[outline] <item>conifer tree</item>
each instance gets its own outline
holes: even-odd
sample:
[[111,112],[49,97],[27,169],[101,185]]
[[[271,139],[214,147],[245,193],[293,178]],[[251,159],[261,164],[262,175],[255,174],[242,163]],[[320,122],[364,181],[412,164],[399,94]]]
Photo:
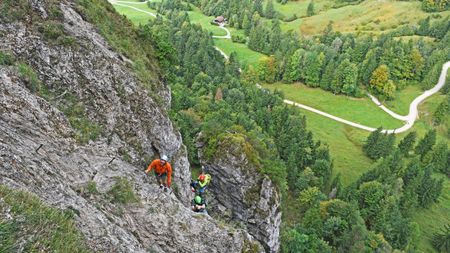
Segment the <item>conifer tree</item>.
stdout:
[[330,87],[332,82],[334,78],[334,73],[336,69],[336,65],[334,59],[330,60],[326,66],[321,79],[320,83],[320,87],[325,90],[330,90]]
[[252,11],[253,13],[256,12],[261,16],[265,15],[264,14],[263,11],[263,7],[262,0],[254,0]]
[[382,133],[381,132],[382,128],[381,127],[371,133],[368,137],[367,141],[366,142],[363,146],[363,150],[369,158],[375,159],[379,158],[379,154],[376,153],[376,146],[382,137]]
[[436,171],[439,171],[447,175],[449,175],[450,171],[450,164],[448,164],[449,158],[449,152],[447,144],[445,142],[441,142],[435,146],[432,152],[432,161],[431,161],[433,166]]
[[427,132],[423,139],[421,139],[417,146],[416,145],[415,152],[416,154],[420,155],[421,159],[422,160],[429,151],[433,149],[432,148],[434,145],[436,141],[436,130],[432,129]]
[[309,17],[314,15],[315,13],[314,6],[314,2],[312,1],[308,4],[307,11],[307,16]]
[[266,5],[265,12],[265,17],[269,19],[270,19],[274,18],[276,14],[273,4],[273,0],[268,0]]
[[416,132],[410,132],[409,134],[402,139],[398,145],[400,152],[406,156],[407,156],[414,146],[416,139],[417,135]]
[[418,198],[420,206],[427,208],[432,203],[436,202],[442,191],[443,184],[443,180],[441,179],[442,180],[433,179],[431,175],[432,174],[432,170],[430,166],[428,166],[425,170],[423,177],[422,177],[420,185],[417,190]]
[[247,35],[247,37],[250,33],[252,25],[248,15],[247,12],[245,12],[244,17],[242,23],[242,27],[244,30],[245,35]]
[[432,243],[435,249],[439,251],[437,252],[450,252],[450,224],[445,224],[444,227],[440,232],[436,233],[435,234],[433,238]]

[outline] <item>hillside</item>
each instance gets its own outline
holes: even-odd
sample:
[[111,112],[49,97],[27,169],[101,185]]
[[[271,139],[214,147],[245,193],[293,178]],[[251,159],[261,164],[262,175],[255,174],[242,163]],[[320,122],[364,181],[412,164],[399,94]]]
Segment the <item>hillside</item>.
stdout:
[[[406,124],[396,113],[407,115],[412,100],[437,83],[443,64],[450,58],[450,24],[446,4],[386,1],[343,2],[339,1],[203,0],[144,1],[132,0],[61,0],[41,1],[19,0],[0,3],[0,161],[4,169],[0,170],[0,252],[312,252],[446,252],[448,245],[443,227],[448,222],[450,150],[450,96],[443,72],[438,92],[419,105],[417,118],[407,120],[412,129],[404,133],[386,134],[380,129],[396,129]],[[156,158],[166,159],[172,166],[172,186],[160,189],[152,171],[147,176],[143,170]],[[197,213],[190,210],[195,195],[188,186],[201,172],[212,177],[202,198],[208,213]],[[211,22],[218,15],[225,15],[227,23],[218,25]],[[405,8],[417,15],[405,15]],[[378,97],[373,102],[366,93]],[[356,123],[367,127],[355,128]]]

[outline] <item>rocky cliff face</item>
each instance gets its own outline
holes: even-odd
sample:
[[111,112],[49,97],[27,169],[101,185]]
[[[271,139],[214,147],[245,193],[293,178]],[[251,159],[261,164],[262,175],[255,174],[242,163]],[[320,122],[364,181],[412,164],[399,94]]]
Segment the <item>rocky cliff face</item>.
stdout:
[[234,220],[240,221],[246,227],[250,234],[262,243],[267,252],[277,252],[280,246],[279,235],[281,220],[281,196],[269,178],[259,173],[254,165],[250,162],[244,151],[225,143],[220,143],[218,149],[220,154],[203,162],[206,164],[207,172],[212,175],[212,179],[209,189],[211,193],[210,199],[213,204],[213,212],[218,214],[222,217],[228,217]]
[[[16,64],[10,66],[0,65],[0,184],[33,192],[47,204],[61,208],[75,210],[77,224],[92,250],[103,252],[240,252],[259,248],[258,244],[246,231],[221,225],[208,216],[196,215],[188,209],[190,175],[186,152],[179,133],[175,131],[167,115],[166,108],[170,102],[170,91],[157,77],[151,85],[152,90],[145,89],[129,69],[134,63],[112,49],[91,24],[87,23],[75,10],[73,1],[62,1],[56,5],[64,31],[75,44],[63,45],[44,40],[30,13],[45,21],[51,14],[46,1],[28,1],[32,7],[25,18],[10,23],[0,17],[0,50],[9,52],[16,57]],[[150,161],[162,153],[167,154],[171,159],[174,169],[174,182],[177,194],[161,193],[152,177],[146,177],[143,171]],[[140,200],[134,204],[112,204],[107,195],[117,177],[127,178],[133,185]],[[77,133],[73,125],[81,121],[96,128],[99,136],[87,142],[76,141]],[[99,193],[95,195],[85,195],[84,190],[91,181],[96,183]],[[21,72],[20,68],[28,66],[36,72],[38,81]],[[72,117],[65,111],[81,110]],[[36,86],[42,86],[40,90],[36,91]]]

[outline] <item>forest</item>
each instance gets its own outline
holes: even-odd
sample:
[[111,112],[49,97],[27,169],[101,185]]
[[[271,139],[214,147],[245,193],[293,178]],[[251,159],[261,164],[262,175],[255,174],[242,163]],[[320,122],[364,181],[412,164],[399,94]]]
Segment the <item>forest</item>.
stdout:
[[[443,180],[432,177],[433,170],[448,174],[450,154],[446,143],[436,144],[435,132],[431,131],[422,139],[417,141],[414,131],[396,145],[394,135],[381,134],[381,128],[370,135],[363,148],[368,157],[379,161],[351,185],[344,187],[340,181],[340,175],[332,178],[332,157],[326,145],[313,139],[313,133],[308,130],[305,116],[282,103],[283,95],[255,88],[256,81],[273,82],[279,80],[290,82],[301,81],[333,92],[357,96],[363,88],[389,99],[392,91],[410,81],[420,81],[426,88],[434,83],[439,73],[441,65],[449,54],[450,35],[447,21],[431,23],[424,19],[415,31],[395,31],[399,33],[421,33],[439,40],[438,46],[428,44],[423,41],[397,41],[394,32],[376,37],[362,37],[334,32],[331,25],[320,37],[302,38],[293,33],[282,33],[276,19],[269,22],[262,18],[265,14],[256,6],[253,12],[244,9],[243,21],[235,20],[233,25],[246,30],[249,48],[271,55],[255,68],[241,65],[232,53],[227,62],[214,48],[213,38],[201,26],[190,24],[189,17],[184,11],[191,7],[175,0],[172,5],[163,3],[156,7],[165,13],[166,20],[160,17],[139,28],[141,36],[146,37],[156,45],[157,54],[172,88],[172,117],[181,131],[192,165],[198,164],[197,142],[205,143],[204,151],[207,158],[217,153],[216,144],[225,140],[246,147],[246,154],[255,165],[275,182],[283,194],[284,217],[296,217],[284,221],[282,233],[282,252],[391,252],[395,249],[414,253],[421,233],[417,224],[410,219],[414,210],[425,208],[436,202],[442,191]],[[434,244],[437,249],[448,249],[445,232],[436,235]],[[204,11],[217,9],[208,7],[209,1],[203,1],[201,7]],[[443,111],[448,110],[448,103],[441,106]],[[232,4],[238,1],[219,1]]]

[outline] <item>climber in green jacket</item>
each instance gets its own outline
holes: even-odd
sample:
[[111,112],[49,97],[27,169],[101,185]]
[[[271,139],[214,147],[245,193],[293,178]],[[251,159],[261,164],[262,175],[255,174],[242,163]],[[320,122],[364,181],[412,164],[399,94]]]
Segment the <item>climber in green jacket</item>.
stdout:
[[205,213],[207,213],[206,208],[206,203],[205,199],[200,196],[197,195],[192,201],[191,203],[191,207],[194,212]]

